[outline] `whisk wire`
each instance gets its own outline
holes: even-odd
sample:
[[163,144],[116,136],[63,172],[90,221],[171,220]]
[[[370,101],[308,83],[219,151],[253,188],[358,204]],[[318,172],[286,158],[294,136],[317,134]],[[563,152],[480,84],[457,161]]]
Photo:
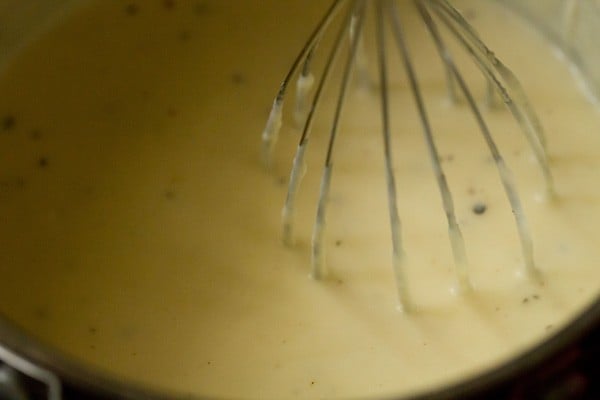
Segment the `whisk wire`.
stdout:
[[535,112],[528,101],[522,86],[512,71],[501,62],[479,37],[471,26],[458,11],[446,0],[427,0],[428,4],[433,5],[432,9],[461,45],[466,49],[482,72],[495,87],[503,101],[518,123],[531,148],[544,177],[547,195],[550,199],[555,196],[554,184],[546,151],[546,141],[543,128]]
[[[421,130],[445,212],[459,290],[465,292],[471,289],[466,247],[456,213],[453,196],[445,174],[433,129],[405,34],[399,7],[395,0],[334,0],[327,12],[311,35],[282,82],[262,136],[263,161],[269,164],[281,121],[284,99],[289,82],[297,75],[295,119],[302,131],[295,153],[282,214],[284,244],[292,244],[296,197],[305,171],[305,159],[314,119],[340,53],[347,49],[329,135],[323,171],[321,176],[316,215],[311,240],[312,269],[311,276],[318,280],[327,275],[325,235],[334,163],[342,115],[353,75],[358,78],[358,83],[365,82],[369,71],[363,46],[367,14],[373,5],[375,16],[375,43],[385,175],[392,247],[392,262],[400,309],[407,312],[414,308],[405,274],[406,262],[402,232],[402,225],[398,210],[398,200],[391,134],[390,96],[387,35],[391,34],[393,47],[397,49],[421,125]],[[517,78],[492,52],[449,0],[412,0],[430,35],[444,67],[450,99],[455,103],[460,97],[465,99],[491,155],[514,216],[527,275],[542,283],[541,275],[535,264],[532,239],[515,180],[498,147],[472,92],[454,60],[449,46],[443,37],[442,30],[465,51],[482,73],[487,83],[486,91],[488,106],[500,98],[518,124],[542,172],[550,199],[554,194],[553,179],[550,170],[544,131]],[[324,67],[320,72],[316,89],[311,98],[313,82],[312,63],[328,26],[336,19],[342,4],[350,4],[347,15],[341,18],[339,29],[326,56]],[[345,36],[348,32],[350,37],[346,46]]]
[[435,176],[441,196],[443,205],[447,220],[449,236],[451,243],[459,286],[461,290],[468,290],[471,286],[468,278],[466,253],[464,241],[460,227],[457,221],[453,198],[442,166],[440,162],[440,155],[434,138],[432,129],[412,61],[404,36],[397,8],[395,2],[386,2],[390,8],[390,17],[393,35],[401,56],[422,127],[422,132],[424,136]]
[[302,127],[305,123],[309,108],[310,102],[310,93],[315,79],[312,73],[311,66],[313,58],[317,45],[315,45],[308,53],[303,64],[302,70],[296,84],[296,98],[294,110],[294,119],[297,127]]
[[495,163],[502,183],[512,209],[518,230],[526,272],[530,276],[540,280],[540,275],[535,265],[533,254],[533,246],[527,221],[513,177],[511,172],[504,160],[478,107],[473,95],[453,59],[449,49],[446,45],[433,19],[422,0],[415,0],[416,6],[432,38],[440,56],[451,72],[469,106],[483,136]]
[[356,2],[355,14],[353,14],[351,23],[352,31],[350,49],[344,68],[331,130],[329,136],[324,168],[322,176],[318,202],[316,218],[313,230],[312,241],[312,276],[316,279],[320,279],[326,274],[324,236],[324,232],[326,225],[326,214],[330,187],[331,177],[333,169],[333,152],[338,134],[339,130],[339,124],[354,66],[356,65],[357,54],[364,24],[366,4],[364,0]]
[[262,161],[265,166],[270,166],[272,155],[282,123],[283,107],[285,96],[289,83],[303,61],[307,60],[307,56],[311,54],[329,25],[334,18],[341,7],[345,0],[334,0],[332,4],[309,37],[282,82],[275,98],[265,127],[262,133]]
[[341,48],[341,44],[350,25],[351,21],[351,13],[349,13],[341,27],[336,37],[321,76],[305,121],[302,133],[295,155],[288,185],[288,189],[282,213],[283,233],[283,240],[285,244],[290,245],[293,243],[293,229],[295,209],[295,203],[297,192],[305,171],[305,164],[304,159],[309,140],[315,113],[321,100],[323,91],[330,76],[332,68],[337,58]]
[[389,104],[387,61],[386,52],[386,36],[384,26],[384,11],[382,2],[378,1],[376,4],[376,21],[377,55],[379,70],[381,111],[385,166],[391,232],[393,256],[392,260],[399,300],[399,310],[408,312],[412,308],[412,304],[409,294],[407,280],[405,276],[405,254],[402,243],[401,224],[397,206],[396,180],[393,165]]

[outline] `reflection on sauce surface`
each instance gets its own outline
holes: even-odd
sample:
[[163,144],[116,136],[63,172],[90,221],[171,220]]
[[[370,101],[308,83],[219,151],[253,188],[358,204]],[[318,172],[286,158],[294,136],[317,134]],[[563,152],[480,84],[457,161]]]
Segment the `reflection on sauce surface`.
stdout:
[[[577,88],[566,66],[558,62],[544,41],[498,7],[479,1],[457,1],[488,43],[520,77],[547,130],[552,167],[559,197],[555,203],[537,200],[544,183],[516,123],[504,109],[484,111],[517,181],[533,234],[537,262],[544,275],[544,286],[514,276],[522,262],[514,222],[494,167],[465,104],[450,106],[445,97],[443,72],[428,38],[416,19],[406,15],[406,27],[466,241],[475,293],[463,297],[450,294],[454,272],[443,212],[407,84],[394,75],[392,107],[399,205],[406,243],[409,282],[418,310],[411,316],[398,314],[390,258],[390,246],[377,94],[355,89],[347,105],[333,180],[327,241],[331,278],[319,284],[307,278],[310,263],[308,247],[334,90],[325,93],[328,101],[314,127],[307,172],[298,203],[298,245],[291,251],[280,244],[280,212],[297,134],[287,116],[272,172],[266,174],[259,161],[259,137],[280,78],[325,6],[319,2],[239,1],[109,1],[94,2],[23,50],[0,78],[0,250],[0,312],[70,355],[122,377],[182,393],[259,398],[361,397],[412,392],[453,381],[495,364],[556,330],[597,294],[600,253],[595,240],[600,222],[600,117]],[[484,93],[483,79],[473,79],[475,93]]]

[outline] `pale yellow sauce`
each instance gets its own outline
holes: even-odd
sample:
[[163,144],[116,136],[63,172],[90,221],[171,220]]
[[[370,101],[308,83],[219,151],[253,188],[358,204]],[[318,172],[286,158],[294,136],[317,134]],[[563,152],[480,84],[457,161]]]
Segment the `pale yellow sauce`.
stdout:
[[[443,73],[431,43],[416,19],[407,15],[407,33],[465,238],[474,293],[466,296],[453,295],[454,271],[444,216],[414,106],[397,60],[392,87],[394,146],[399,208],[408,260],[406,273],[416,308],[411,316],[397,313],[391,255],[377,94],[354,88],[347,107],[334,170],[327,236],[330,278],[322,283],[309,280],[309,245],[324,149],[337,83],[333,83],[313,131],[307,174],[298,198],[297,245],[293,250],[280,245],[280,212],[297,137],[289,107],[271,173],[260,166],[260,135],[279,81],[326,5],[316,1],[173,1],[102,1],[93,3],[24,49],[2,73],[0,81],[0,220],[0,312],[40,338],[76,358],[126,379],[184,394],[261,398],[361,397],[411,393],[457,381],[499,363],[559,329],[598,293],[600,252],[597,243],[600,224],[600,113],[584,99],[566,65],[557,61],[549,45],[514,16],[482,1],[458,1],[488,44],[521,79],[546,128],[558,196],[556,202],[539,201],[544,181],[514,120],[504,108],[484,113],[516,178],[534,240],[535,258],[546,283],[542,286],[518,277],[522,260],[514,222],[493,164],[464,103],[453,107],[446,99]],[[470,61],[463,60],[475,93],[483,99],[483,81]],[[483,216],[471,211],[477,201],[488,205]]]

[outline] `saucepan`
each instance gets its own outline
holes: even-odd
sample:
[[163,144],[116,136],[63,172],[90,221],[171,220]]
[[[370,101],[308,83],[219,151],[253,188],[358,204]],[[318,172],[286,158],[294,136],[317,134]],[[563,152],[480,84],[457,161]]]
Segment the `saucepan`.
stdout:
[[[578,315],[571,323],[550,335],[548,339],[502,365],[456,384],[412,397],[418,399],[600,399],[600,298]],[[0,315],[0,400],[52,399],[174,399],[175,395],[121,380],[72,358],[41,341],[6,316]],[[533,25],[566,54],[583,76],[592,95],[600,95],[600,47],[597,39],[600,35],[600,2],[593,0],[497,0]],[[10,59],[28,40],[49,27],[74,8],[83,4],[84,0],[1,0],[0,5],[0,65]]]

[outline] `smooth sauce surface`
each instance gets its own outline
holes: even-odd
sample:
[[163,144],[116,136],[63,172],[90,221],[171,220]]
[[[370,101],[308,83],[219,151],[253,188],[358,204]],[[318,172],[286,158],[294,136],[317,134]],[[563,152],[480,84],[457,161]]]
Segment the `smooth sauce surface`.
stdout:
[[[544,286],[516,277],[522,262],[512,215],[488,153],[464,104],[453,106],[446,101],[443,72],[424,30],[408,13],[405,25],[465,237],[475,293],[462,297],[451,294],[454,274],[444,215],[408,87],[394,75],[392,106],[395,160],[400,209],[408,256],[407,274],[417,310],[410,317],[397,313],[391,258],[377,93],[356,89],[350,98],[336,159],[327,236],[331,278],[319,284],[307,278],[310,262],[308,247],[334,90],[314,128],[308,171],[298,202],[297,247],[289,250],[280,244],[280,211],[286,191],[285,183],[298,134],[287,117],[272,173],[265,172],[259,161],[259,139],[274,93],[293,56],[325,7],[320,2],[242,1],[176,1],[128,2],[112,0],[95,2],[24,50],[0,78],[0,215],[4,224],[0,232],[0,312],[69,354],[121,377],[186,394],[259,398],[359,397],[409,393],[454,381],[498,363],[556,330],[598,294],[600,251],[596,243],[600,218],[600,113],[582,96],[566,66],[557,61],[548,45],[513,16],[483,1],[457,1],[488,43],[520,77],[545,126],[559,198],[555,202],[539,201],[544,183],[517,125],[504,108],[484,112],[515,175],[533,234],[537,264],[544,274]],[[483,98],[483,79],[475,79],[474,91]],[[471,210],[478,202],[487,205],[481,216]]]

